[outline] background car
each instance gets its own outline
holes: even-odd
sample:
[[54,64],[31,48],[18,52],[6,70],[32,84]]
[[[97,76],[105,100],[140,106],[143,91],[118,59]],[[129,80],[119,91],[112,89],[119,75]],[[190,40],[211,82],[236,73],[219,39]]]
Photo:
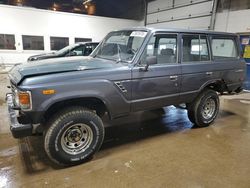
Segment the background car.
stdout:
[[71,45],[67,46],[64,48],[55,52],[49,53],[40,54],[32,56],[29,57],[27,61],[33,61],[46,59],[62,57],[73,56],[86,56],[90,55],[95,48],[96,48],[99,43],[95,42],[80,42],[82,43],[78,43]]

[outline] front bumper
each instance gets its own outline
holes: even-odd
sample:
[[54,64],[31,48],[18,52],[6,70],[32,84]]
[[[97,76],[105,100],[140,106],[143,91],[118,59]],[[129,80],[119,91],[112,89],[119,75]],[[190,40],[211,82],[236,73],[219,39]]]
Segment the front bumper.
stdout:
[[6,95],[6,103],[7,101],[9,115],[10,127],[11,132],[14,138],[20,138],[32,135],[32,132],[33,128],[32,124],[20,124],[18,121],[16,111],[14,110],[13,95],[12,93]]

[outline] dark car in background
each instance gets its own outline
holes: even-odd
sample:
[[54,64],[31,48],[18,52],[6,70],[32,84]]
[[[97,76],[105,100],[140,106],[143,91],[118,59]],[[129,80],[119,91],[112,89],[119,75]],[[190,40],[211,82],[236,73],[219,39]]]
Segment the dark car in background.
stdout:
[[82,42],[67,46],[64,48],[55,52],[49,53],[40,54],[28,57],[28,61],[33,61],[46,59],[62,57],[73,56],[86,56],[90,55],[95,48],[96,48],[99,43],[95,42]]

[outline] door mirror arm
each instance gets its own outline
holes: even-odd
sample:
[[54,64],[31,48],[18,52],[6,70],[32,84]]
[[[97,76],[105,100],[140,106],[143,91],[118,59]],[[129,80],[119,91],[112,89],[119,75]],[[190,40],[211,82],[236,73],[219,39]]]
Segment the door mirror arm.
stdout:
[[157,64],[157,60],[156,56],[148,56],[148,58],[147,56],[145,60],[146,64],[145,67],[139,69],[140,71],[144,71],[144,72],[148,71],[148,67],[151,65]]

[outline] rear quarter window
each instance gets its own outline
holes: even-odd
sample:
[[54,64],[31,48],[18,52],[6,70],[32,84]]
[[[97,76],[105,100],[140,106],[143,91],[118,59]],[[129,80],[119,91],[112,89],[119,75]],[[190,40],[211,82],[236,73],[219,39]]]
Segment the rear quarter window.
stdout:
[[235,39],[233,38],[213,38],[212,41],[212,51],[214,60],[219,59],[236,58],[238,57],[238,51],[236,45]]

